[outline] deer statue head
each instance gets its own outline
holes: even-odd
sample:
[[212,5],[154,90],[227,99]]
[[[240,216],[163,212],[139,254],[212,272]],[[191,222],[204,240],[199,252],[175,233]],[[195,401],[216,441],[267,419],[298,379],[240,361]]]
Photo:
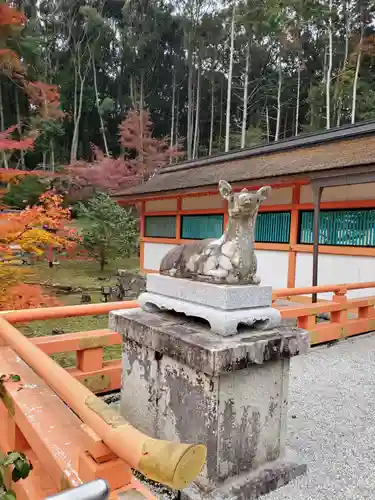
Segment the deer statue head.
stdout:
[[246,188],[237,193],[233,193],[232,187],[228,182],[221,180],[219,183],[219,191],[221,195],[228,203],[228,211],[229,221],[231,218],[246,217],[250,217],[255,214],[256,214],[259,208],[260,204],[268,198],[272,188],[268,186],[260,188],[257,192],[249,192]]

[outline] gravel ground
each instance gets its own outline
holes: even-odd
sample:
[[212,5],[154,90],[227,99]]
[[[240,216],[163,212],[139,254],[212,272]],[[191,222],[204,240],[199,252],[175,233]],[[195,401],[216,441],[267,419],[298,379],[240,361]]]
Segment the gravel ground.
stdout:
[[308,473],[290,484],[264,497],[265,500],[354,500],[375,499],[375,333],[340,342],[330,347],[313,348],[309,355],[294,358],[292,362],[290,390],[288,443],[308,465]]
[[[268,500],[375,500],[375,333],[346,341],[342,341],[330,347],[325,346],[312,349],[308,355],[293,358],[291,364],[291,377],[289,393],[289,411],[288,444],[309,467],[306,475],[262,498]],[[177,497],[167,489],[151,486],[158,499],[165,500],[173,500]]]

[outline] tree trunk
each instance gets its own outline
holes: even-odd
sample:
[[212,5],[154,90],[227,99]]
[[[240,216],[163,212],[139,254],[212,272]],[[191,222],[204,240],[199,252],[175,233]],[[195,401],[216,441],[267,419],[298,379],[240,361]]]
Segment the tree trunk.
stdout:
[[55,158],[54,143],[53,139],[51,139],[50,144],[50,153],[51,169],[54,174],[55,171]]
[[224,93],[223,78],[221,82],[220,93],[220,114],[219,133],[219,138],[218,142],[219,150],[221,151],[222,134],[223,128],[223,103]]
[[199,125],[200,103],[200,93],[201,81],[200,68],[200,64],[198,64],[197,73],[197,82],[196,103],[195,126],[194,134],[193,157],[193,159],[197,158],[198,154],[199,144]]
[[246,53],[245,74],[243,94],[243,110],[242,125],[241,144],[241,148],[245,148],[246,142],[247,121],[248,99],[248,89],[249,79],[250,57],[250,41],[249,41],[246,48]]
[[364,24],[362,19],[361,21],[361,32],[360,39],[358,47],[358,52],[356,66],[355,74],[353,83],[352,100],[351,123],[354,124],[356,119],[356,105],[357,93],[359,74],[361,64],[362,46],[364,35]]
[[[22,126],[20,108],[18,87],[16,85],[15,90],[15,105],[16,109],[17,121],[18,130],[20,137],[22,134]],[[20,155],[21,169],[25,171],[25,157],[24,150],[20,150]]]
[[279,57],[278,66],[278,83],[277,104],[277,116],[276,120],[275,141],[278,141],[280,137],[281,114],[281,99],[282,85],[282,81],[283,77],[282,72],[281,57]]
[[193,68],[193,64],[192,49],[190,45],[190,33],[189,35],[188,60],[188,100],[187,133],[187,156],[189,160],[192,158],[192,150],[193,128]]
[[179,118],[180,112],[179,114],[180,97],[180,93],[178,88],[177,93],[177,103],[176,118],[175,123],[176,121],[175,128],[175,143],[176,149],[179,145],[179,133],[178,135],[179,127]]
[[94,57],[91,53],[90,55],[92,63],[93,81],[94,85],[95,97],[96,105],[100,122],[101,131],[103,139],[103,141],[105,152],[107,157],[109,156],[109,152],[107,140],[105,131],[105,127],[103,119],[100,110],[100,104],[98,92],[97,79],[96,69]]
[[297,92],[296,103],[295,124],[295,136],[299,136],[299,121],[300,101],[300,97],[301,77],[301,64],[300,57],[298,54],[297,81]]
[[[0,120],[1,132],[5,131],[4,106],[3,105],[3,86],[1,80],[0,82]],[[7,169],[9,168],[8,161],[7,153],[3,150],[2,155],[4,168]]]
[[266,123],[267,139],[268,144],[270,141],[270,129],[269,114],[268,107],[266,104]]
[[226,122],[225,145],[225,152],[228,152],[230,147],[230,133],[231,111],[231,105],[232,83],[233,67],[234,47],[235,25],[235,9],[236,5],[234,0],[233,6],[231,27],[230,50],[230,56],[228,76],[227,98],[226,115]]
[[215,86],[214,73],[212,70],[211,81],[211,111],[210,126],[209,147],[209,156],[213,155],[212,154],[213,141],[214,123],[214,111],[215,111],[214,107],[215,91]]
[[105,259],[101,254],[100,259],[100,271],[104,271],[105,263]]
[[82,75],[81,67],[81,63],[80,54],[78,54],[76,63],[77,65],[77,84],[79,82],[79,96],[77,100],[76,111],[73,136],[71,148],[71,163],[74,163],[77,159],[78,146],[79,142],[79,138],[80,120],[81,120],[83,103],[84,87],[87,74],[87,69]]
[[326,83],[326,129],[330,129],[331,125],[330,118],[331,120],[331,95],[330,97],[331,89],[332,70],[333,60],[333,43],[332,22],[332,18],[333,0],[329,0],[329,11],[328,34],[329,44],[328,61],[328,65]]
[[143,114],[144,108],[144,70],[142,68],[141,72],[140,89],[139,112],[140,128],[140,152],[139,157],[141,161],[142,163],[144,159],[144,124],[143,120],[144,118]]
[[130,99],[132,103],[132,106],[135,110],[137,107],[135,93],[134,78],[132,74],[130,77],[129,83],[130,93]]
[[76,62],[74,65],[74,88],[73,107],[73,123],[75,124],[77,119],[78,105],[78,98],[77,100],[78,92],[78,70]]
[[337,94],[337,116],[336,125],[338,128],[341,124],[342,107],[343,103],[342,94],[343,90],[342,86],[345,79],[345,75],[348,61],[349,53],[350,24],[350,14],[349,9],[350,7],[349,0],[344,0],[345,24],[345,51],[342,70],[340,77],[337,80],[337,85],[338,89]]
[[[171,119],[171,123],[170,142],[170,146],[171,152],[174,145],[174,139],[175,119],[175,108],[176,88],[176,75],[175,70],[173,70],[172,91],[172,98]],[[170,158],[170,164],[172,163],[173,157],[171,153]]]

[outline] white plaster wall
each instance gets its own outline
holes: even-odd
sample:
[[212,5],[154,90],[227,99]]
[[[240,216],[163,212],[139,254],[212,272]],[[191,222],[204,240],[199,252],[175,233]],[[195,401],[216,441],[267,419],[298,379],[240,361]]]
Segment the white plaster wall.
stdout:
[[258,271],[257,273],[260,277],[263,285],[270,285],[274,288],[287,288],[288,264],[288,252],[279,251],[257,250],[256,254],[258,262]]
[[194,196],[186,197],[182,199],[182,210],[193,210],[212,209],[225,208],[225,203],[223,199],[220,195],[212,195],[210,196]]
[[145,211],[148,212],[169,211],[173,211],[177,210],[177,199],[173,198],[169,198],[171,199],[153,200],[147,201],[145,204]]
[[272,189],[270,197],[263,203],[266,205],[271,205],[288,204],[292,203],[292,194],[293,190],[292,187],[285,187],[287,188]]
[[[370,281],[375,281],[375,258],[371,257],[322,254],[319,254],[318,280],[318,284],[323,285],[367,282]],[[297,253],[296,266],[296,287],[312,286],[312,253]],[[364,289],[362,290],[353,290],[348,293],[348,297],[359,297],[375,295],[375,289]],[[332,294],[328,293],[319,295],[323,298],[331,298]]]
[[159,270],[161,260],[166,254],[170,249],[174,248],[175,245],[170,244],[156,243],[150,243],[144,242],[144,260],[143,265],[144,269],[151,270]]
[[[366,184],[358,184],[346,186],[339,186],[327,188],[324,188],[322,195],[322,202],[348,201],[351,200],[371,200],[375,198],[375,183],[368,183]],[[310,185],[306,185],[301,187],[300,202],[303,203],[312,203],[313,201],[312,190]]]

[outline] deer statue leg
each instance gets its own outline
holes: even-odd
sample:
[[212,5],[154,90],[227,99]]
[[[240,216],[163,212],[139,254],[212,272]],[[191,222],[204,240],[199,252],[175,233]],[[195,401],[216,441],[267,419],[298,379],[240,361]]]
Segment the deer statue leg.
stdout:
[[250,276],[249,276],[253,283],[253,284],[257,285],[260,284],[261,280],[259,276],[257,276],[257,258],[255,254],[255,252],[253,252],[252,261],[252,265],[250,273]]

